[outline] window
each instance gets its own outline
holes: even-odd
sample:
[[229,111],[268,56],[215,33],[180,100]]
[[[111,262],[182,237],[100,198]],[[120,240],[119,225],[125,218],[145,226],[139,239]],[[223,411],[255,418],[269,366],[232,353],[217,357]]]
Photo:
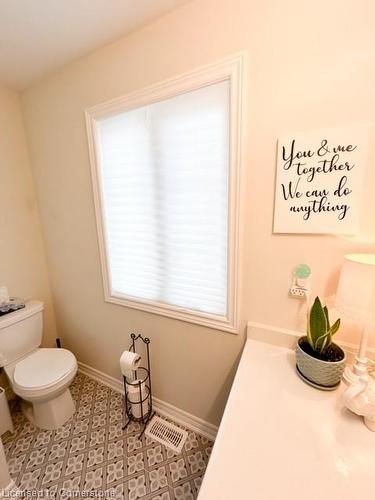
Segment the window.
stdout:
[[238,85],[239,59],[195,72],[195,73],[91,109],[86,112],[91,154],[94,194],[106,300],[115,303],[230,331],[236,331],[238,185],[238,131],[234,119],[238,114],[233,106],[239,107],[239,97],[233,86]]

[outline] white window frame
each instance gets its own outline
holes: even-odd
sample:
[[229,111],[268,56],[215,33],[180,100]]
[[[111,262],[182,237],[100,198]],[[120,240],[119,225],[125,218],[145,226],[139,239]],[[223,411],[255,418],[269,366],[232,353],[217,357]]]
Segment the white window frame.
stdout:
[[[112,303],[233,333],[238,333],[239,325],[239,286],[240,194],[241,134],[244,55],[241,53],[174,78],[95,106],[85,110],[93,192],[105,301]],[[100,143],[98,139],[97,121],[108,116],[153,103],[224,80],[230,80],[230,89],[229,186],[228,265],[227,316],[216,315],[187,309],[180,307],[149,300],[136,298],[113,292],[111,287],[106,237],[106,225],[103,215],[103,196],[100,163]]]

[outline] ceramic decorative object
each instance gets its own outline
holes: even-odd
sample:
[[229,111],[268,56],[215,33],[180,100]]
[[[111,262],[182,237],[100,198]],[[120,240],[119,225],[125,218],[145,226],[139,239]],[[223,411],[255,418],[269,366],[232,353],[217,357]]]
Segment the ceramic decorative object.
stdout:
[[339,346],[332,342],[332,338],[338,330],[340,325],[339,319],[332,325],[330,324],[329,315],[327,307],[322,305],[318,296],[315,300],[308,314],[307,329],[307,335],[299,339],[296,348],[296,361],[298,373],[303,380],[313,386],[319,388],[326,390],[332,390],[338,387],[345,367],[346,357],[345,353]]
[[344,403],[347,408],[353,412],[364,417],[364,421],[366,425],[370,430],[375,432],[375,380],[367,377],[360,377],[357,383],[352,385],[344,392],[343,397]]

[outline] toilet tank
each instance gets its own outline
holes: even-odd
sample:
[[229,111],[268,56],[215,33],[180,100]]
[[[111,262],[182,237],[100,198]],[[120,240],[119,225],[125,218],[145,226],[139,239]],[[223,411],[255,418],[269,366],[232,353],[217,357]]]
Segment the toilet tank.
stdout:
[[43,323],[43,310],[44,306],[42,302],[38,301],[30,301],[25,303],[25,308],[13,312],[0,317],[0,367],[4,367],[20,358],[39,347],[42,339]]

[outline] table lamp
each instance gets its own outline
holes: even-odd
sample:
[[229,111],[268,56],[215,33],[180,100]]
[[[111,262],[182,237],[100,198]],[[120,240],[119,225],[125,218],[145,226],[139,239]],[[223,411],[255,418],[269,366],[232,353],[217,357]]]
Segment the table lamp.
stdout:
[[339,282],[337,290],[335,308],[350,319],[360,324],[362,328],[360,347],[353,366],[347,366],[342,379],[349,385],[358,382],[360,377],[369,377],[368,370],[368,361],[366,355],[369,334],[374,333],[375,327],[375,254],[349,254],[344,257],[344,262],[341,270]]

